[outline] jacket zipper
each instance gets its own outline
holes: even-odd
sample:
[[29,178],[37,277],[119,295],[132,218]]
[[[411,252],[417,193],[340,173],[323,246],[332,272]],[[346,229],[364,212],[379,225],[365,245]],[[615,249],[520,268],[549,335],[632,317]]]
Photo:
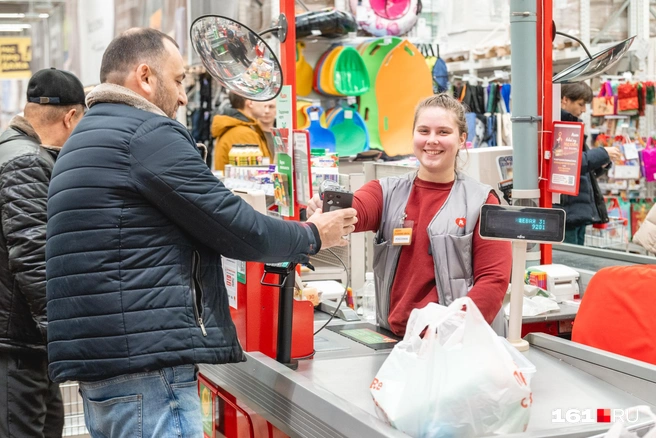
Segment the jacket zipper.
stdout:
[[191,290],[194,303],[194,315],[204,337],[208,335],[203,321],[203,293],[201,283],[199,279],[200,265],[200,255],[198,251],[194,251],[192,261],[192,273]]

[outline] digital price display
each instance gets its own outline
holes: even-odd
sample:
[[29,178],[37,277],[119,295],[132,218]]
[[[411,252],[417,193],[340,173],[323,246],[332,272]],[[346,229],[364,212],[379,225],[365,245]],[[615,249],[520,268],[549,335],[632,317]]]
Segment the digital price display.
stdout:
[[504,240],[519,240],[529,242],[561,243],[564,239],[565,229],[565,211],[561,209],[492,205],[483,205],[481,209],[479,234],[484,238]]

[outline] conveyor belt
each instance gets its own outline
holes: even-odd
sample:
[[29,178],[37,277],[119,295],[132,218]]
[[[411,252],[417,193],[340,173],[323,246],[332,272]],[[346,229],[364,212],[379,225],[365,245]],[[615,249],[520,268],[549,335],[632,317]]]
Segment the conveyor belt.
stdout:
[[569,266],[575,269],[582,269],[595,272],[605,267],[612,266],[625,266],[637,264],[656,264],[656,257],[628,253],[619,251],[594,248],[576,245],[564,244],[553,246],[552,259],[553,263],[562,264]]

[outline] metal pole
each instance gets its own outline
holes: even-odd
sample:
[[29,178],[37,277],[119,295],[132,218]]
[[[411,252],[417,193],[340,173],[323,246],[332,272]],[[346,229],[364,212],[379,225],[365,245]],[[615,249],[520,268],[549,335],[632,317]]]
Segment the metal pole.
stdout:
[[296,369],[291,359],[292,331],[293,305],[293,298],[296,272],[293,268],[285,278],[280,290],[279,297],[278,318],[277,351],[276,360],[281,363]]
[[513,199],[515,199],[515,191],[534,190],[538,189],[538,158],[537,154],[538,124],[539,119],[537,111],[537,54],[536,25],[537,21],[536,6],[536,0],[511,0],[510,22],[511,26],[511,65],[513,101],[512,110],[513,164]]

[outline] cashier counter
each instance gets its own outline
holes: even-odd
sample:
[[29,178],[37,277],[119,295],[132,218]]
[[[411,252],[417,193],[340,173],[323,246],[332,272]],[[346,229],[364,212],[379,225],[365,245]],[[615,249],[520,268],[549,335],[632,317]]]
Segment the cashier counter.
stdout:
[[[201,371],[205,377],[224,388],[286,434],[293,437],[401,437],[406,435],[387,425],[376,416],[369,386],[391,349],[376,350],[325,328],[314,337],[316,354],[312,360],[300,360],[296,372],[258,352],[247,353],[247,362],[220,366],[202,365]],[[528,429],[523,433],[510,435],[520,437],[600,437],[611,427],[610,423],[570,423],[554,422],[559,408],[563,414],[571,409],[621,409],[648,404],[656,413],[656,366],[599,350],[543,333],[530,333],[523,338],[530,343],[530,349],[522,354],[537,368],[531,383],[533,402]],[[554,263],[568,264],[581,272],[579,280],[582,292],[595,271],[605,266],[654,262],[653,258],[586,248],[571,248],[567,245],[553,251]],[[641,436],[654,425],[651,419],[642,414],[629,427]],[[322,326],[328,316],[318,311],[315,315],[315,330]],[[344,321],[335,319],[329,326],[344,325]],[[550,315],[543,318],[557,318],[563,315]],[[563,308],[563,314],[574,310]]]

